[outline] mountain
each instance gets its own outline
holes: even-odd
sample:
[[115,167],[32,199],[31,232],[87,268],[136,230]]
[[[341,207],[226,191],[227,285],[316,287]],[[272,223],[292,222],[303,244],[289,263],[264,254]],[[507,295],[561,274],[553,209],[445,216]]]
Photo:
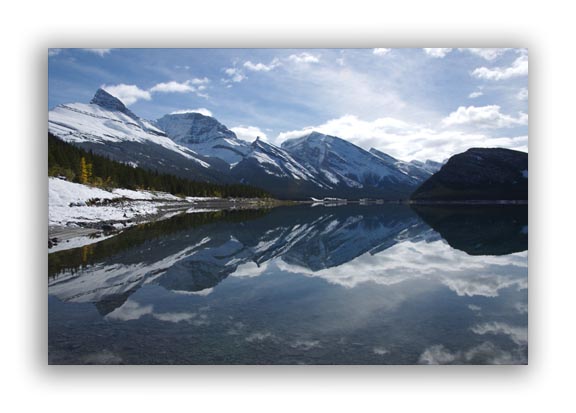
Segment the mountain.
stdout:
[[301,198],[318,194],[329,189],[304,166],[296,161],[289,153],[278,147],[258,139],[251,143],[237,138],[236,134],[214,118],[197,113],[191,112],[187,113],[166,115],[156,121],[156,125],[163,130],[173,141],[207,157],[213,157],[225,162],[228,167],[228,175],[232,180],[266,189],[276,197],[281,198]]
[[342,197],[370,197],[392,199],[406,198],[420,182],[428,176],[424,170],[420,171],[420,176],[411,175],[409,172],[398,167],[398,161],[386,154],[379,152],[379,156],[338,137],[313,132],[298,138],[292,139],[282,142],[282,148],[311,172],[332,192]]
[[409,162],[405,162],[397,159],[385,153],[374,148],[370,148],[369,152],[380,159],[391,167],[400,170],[405,174],[421,182],[427,179],[441,168],[442,164],[434,161],[428,160],[424,162],[414,160]]
[[219,122],[215,118],[194,112],[189,112],[166,115],[156,121],[156,125],[165,132],[167,136],[175,142],[205,156],[218,158],[226,162],[229,167],[241,161],[251,149],[248,142],[238,139],[235,133]]
[[297,161],[287,152],[281,148],[258,139],[251,144],[251,150],[244,159],[231,169],[231,174],[242,183],[267,189],[271,193],[279,198],[290,199],[300,199],[315,196],[325,196],[330,193],[330,187],[317,177],[315,173]]
[[89,104],[77,103],[60,105],[48,112],[48,131],[63,140],[82,148],[117,161],[191,179],[223,183],[229,182],[228,178],[219,172],[227,167],[222,161],[200,155],[190,149],[176,143],[154,124],[139,117],[130,111],[120,100],[99,88]]
[[[397,244],[421,237],[431,240],[438,239],[409,207],[398,205],[387,205],[375,207],[349,206],[345,208],[313,208],[303,205],[277,208],[270,211],[227,211],[179,216],[169,220],[127,230],[112,238],[90,246],[87,253],[81,248],[53,253],[49,257],[49,293],[63,301],[95,303],[102,314],[107,314],[123,304],[127,298],[145,284],[154,283],[166,289],[183,292],[200,292],[214,287],[242,267],[264,270],[270,261],[281,259],[284,263],[314,272],[343,265],[363,255],[375,255]],[[144,247],[147,254],[141,254]]]
[[524,205],[479,205],[469,206],[431,205],[412,205],[414,210],[422,219],[428,225],[441,235],[451,247],[465,252],[469,255],[505,255],[528,250],[528,207]]
[[444,166],[421,185],[410,197],[414,200],[424,201],[487,200],[528,200],[528,153],[500,148],[471,148],[465,152],[451,157]]
[[117,98],[99,88],[89,104],[79,103],[60,105],[49,112],[49,132],[63,140],[81,148],[123,163],[194,180],[223,184],[242,183],[261,188],[280,199],[303,199],[315,197],[406,199],[420,183],[430,176],[435,165],[428,163],[403,162],[375,149],[367,151],[343,139],[314,132],[298,138],[286,141],[279,147],[259,139],[251,143],[238,138],[235,133],[213,117],[193,112],[168,114],[153,122],[142,119],[131,111]]
[[430,173],[431,174],[433,174],[439,171],[446,161],[442,162],[438,162],[430,160],[423,161],[413,160],[408,163],[410,164],[417,167],[422,169]]

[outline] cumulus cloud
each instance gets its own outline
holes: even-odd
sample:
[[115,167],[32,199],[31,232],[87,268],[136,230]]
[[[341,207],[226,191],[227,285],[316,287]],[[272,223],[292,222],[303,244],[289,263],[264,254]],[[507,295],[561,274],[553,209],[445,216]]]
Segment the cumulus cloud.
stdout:
[[197,92],[204,89],[206,84],[210,82],[208,78],[195,78],[182,82],[170,81],[157,84],[148,90],[151,92],[156,93],[192,93]]
[[500,365],[505,364],[525,364],[527,360],[523,348],[515,349],[511,352],[502,349],[490,342],[485,342],[477,346],[473,347],[466,351],[463,350],[452,352],[442,345],[432,345],[424,350],[419,359],[419,364],[437,365],[440,364],[488,364]]
[[108,319],[124,321],[135,320],[140,318],[143,316],[148,315],[153,313],[153,305],[142,305],[135,301],[128,299],[123,305],[107,315],[106,318]]
[[62,49],[60,48],[49,48],[48,51],[48,56],[50,57],[55,56],[61,53]]
[[380,356],[386,355],[390,353],[390,351],[383,347],[374,347],[373,349],[373,353],[377,355],[382,355]]
[[527,345],[528,341],[528,331],[526,327],[512,326],[506,323],[500,322],[488,322],[473,326],[471,329],[475,334],[483,335],[488,334],[501,335],[505,335],[509,337],[513,342],[519,345]]
[[448,350],[442,345],[434,345],[424,350],[419,359],[419,364],[426,364],[430,365],[443,364],[450,364],[456,360],[457,356]]
[[523,151],[527,151],[528,136],[524,135],[512,137],[493,137],[480,132],[468,133],[448,128],[436,130],[426,125],[422,125],[406,122],[396,118],[386,117],[368,121],[353,115],[345,115],[339,118],[332,119],[322,124],[306,127],[302,129],[282,132],[275,138],[274,143],[279,144],[286,140],[304,135],[314,131],[343,138],[367,150],[373,147],[402,160],[427,159],[442,161],[457,153],[463,152],[471,147],[503,147]]
[[423,48],[424,52],[428,55],[432,57],[439,58],[443,58],[454,49],[450,48]]
[[503,67],[493,67],[495,68],[481,67],[477,68],[472,72],[472,76],[480,79],[493,80],[503,80],[515,77],[524,76],[528,75],[528,58],[527,54],[523,53],[515,59],[511,66]]
[[195,109],[186,109],[174,111],[169,114],[176,114],[195,113],[199,113],[205,116],[209,116],[212,117],[213,115],[211,111],[205,108],[199,108]]
[[483,92],[479,91],[475,91],[475,92],[470,93],[468,97],[471,99],[473,99],[479,97],[483,95]]
[[462,51],[467,51],[473,54],[481,57],[489,61],[495,60],[497,58],[503,55],[507,51],[511,49],[507,48],[466,48],[464,49],[459,49]]
[[373,49],[373,54],[380,56],[384,56],[388,54],[392,49],[388,48],[377,48]]
[[305,52],[297,55],[295,54],[289,56],[288,59],[289,60],[295,63],[318,63],[320,60],[319,56],[316,56]]
[[520,125],[527,125],[528,121],[528,115],[521,112],[515,117],[500,113],[500,105],[489,105],[480,107],[472,106],[465,107],[461,106],[442,120],[443,126],[467,125],[480,128],[503,128],[512,127]]
[[225,83],[231,83],[229,82],[239,83],[246,79],[246,77],[241,69],[234,67],[230,68],[228,68],[224,69],[224,73],[228,76],[226,79],[221,79]]
[[519,100],[523,101],[528,99],[529,95],[528,89],[527,88],[523,88],[516,94],[516,98]]
[[149,315],[160,321],[173,322],[171,323],[187,322],[198,326],[210,324],[209,323],[207,314],[203,314],[184,312],[171,313],[171,312],[158,313],[154,312],[154,306],[151,304],[147,305],[143,305],[133,300],[129,299],[123,305],[107,315],[106,318],[111,320],[126,321],[137,320],[144,316]]
[[173,81],[169,81],[171,82],[159,83],[149,89],[151,92],[172,93],[172,92],[177,93],[185,93],[194,92],[196,89],[187,82],[180,83]]
[[270,71],[281,65],[280,60],[276,58],[274,58],[269,64],[259,63],[254,63],[250,61],[246,61],[243,65],[246,69],[253,71],[269,72]]
[[111,49],[109,48],[84,48],[83,50],[87,52],[88,52],[99,55],[101,57],[111,52]]
[[140,89],[138,86],[135,85],[120,84],[116,85],[102,85],[101,88],[107,91],[107,92],[121,100],[124,104],[129,105],[134,103],[139,100],[151,100],[151,95],[149,91]]
[[[418,279],[423,279],[441,283],[460,296],[470,296],[497,297],[500,291],[507,288],[527,289],[527,252],[511,254],[506,256],[470,256],[463,252],[449,247],[443,240],[429,241],[407,241],[399,243],[377,254],[367,253],[339,266],[313,271],[300,265],[290,264],[283,260],[277,261],[277,266],[283,271],[321,278],[332,284],[348,288],[352,288],[367,282],[388,286]],[[335,228],[342,228],[347,224],[336,222]],[[427,268],[422,273],[421,268]]]
[[262,140],[268,141],[267,135],[259,128],[254,126],[236,126],[236,127],[229,128],[236,134],[238,138],[249,142],[253,142],[258,136]]
[[229,276],[240,277],[256,277],[261,275],[267,271],[269,263],[267,262],[259,265],[255,262],[249,261],[249,262],[239,265],[234,273]]

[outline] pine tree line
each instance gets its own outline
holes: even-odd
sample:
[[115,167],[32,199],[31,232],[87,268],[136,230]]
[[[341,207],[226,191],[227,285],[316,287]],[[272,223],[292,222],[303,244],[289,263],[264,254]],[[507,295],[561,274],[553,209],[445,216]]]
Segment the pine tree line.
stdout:
[[271,197],[269,193],[261,189],[241,184],[221,185],[194,181],[168,174],[163,174],[138,167],[133,167],[87,151],[68,143],[49,133],[48,138],[48,176],[63,176],[70,181],[105,188],[120,188],[161,191],[184,196],[265,198]]

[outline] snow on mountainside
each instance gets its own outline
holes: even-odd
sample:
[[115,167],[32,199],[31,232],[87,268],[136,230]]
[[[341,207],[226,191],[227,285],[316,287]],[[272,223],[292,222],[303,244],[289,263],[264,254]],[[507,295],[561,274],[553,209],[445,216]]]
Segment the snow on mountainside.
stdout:
[[162,128],[171,139],[205,156],[217,158],[226,162],[229,166],[229,174],[239,181],[267,189],[277,196],[285,195],[286,186],[295,188],[292,193],[296,194],[302,191],[304,186],[311,193],[320,189],[328,188],[319,180],[304,166],[298,162],[288,153],[281,148],[259,140],[251,143],[238,139],[235,134],[214,118],[197,113],[192,112],[188,113],[166,115],[155,122]]
[[428,161],[425,163],[417,161],[405,162],[397,159],[385,153],[374,148],[370,148],[369,152],[380,159],[391,167],[396,168],[405,174],[420,181],[423,181],[429,178],[437,170],[441,168],[441,164],[435,169],[436,162]]
[[75,143],[88,142],[96,142],[100,143],[128,141],[139,142],[150,142],[160,145],[196,162],[205,167],[210,166],[199,159],[189,150],[177,144],[166,136],[164,132],[154,126],[149,122],[139,118],[126,108],[122,102],[100,88],[89,104],[76,103],[58,106],[49,112],[49,131],[66,141]]
[[356,198],[367,197],[395,199],[408,197],[415,187],[431,175],[432,164],[400,161],[373,149],[369,152],[343,139],[314,132],[302,137],[286,141],[279,147],[259,140],[249,143],[238,138],[235,133],[212,117],[193,112],[166,115],[153,123],[140,118],[128,109],[120,100],[100,88],[89,104],[76,103],[58,106],[49,112],[49,131],[61,139],[114,160],[195,180],[223,183],[241,182],[262,188],[281,198],[298,198],[331,196]]
[[211,169],[218,169],[222,167],[221,163],[214,165],[209,160],[190,149],[176,143],[161,130],[150,122],[140,118],[133,113],[118,99],[100,88],[89,104],[77,103],[60,105],[49,111],[48,120],[49,131],[63,140],[85,149],[121,162],[133,164],[146,168],[189,178],[212,181],[218,181],[218,175]]
[[394,191],[409,192],[408,188],[412,188],[422,181],[422,177],[411,175],[396,165],[398,161],[393,158],[381,153],[386,159],[382,158],[338,137],[313,132],[305,136],[285,141],[281,146],[295,159],[305,166],[328,186],[332,188],[344,186],[349,188],[362,189],[376,188],[382,190],[394,188]]
[[156,124],[175,142],[191,149],[206,156],[218,158],[232,166],[242,160],[251,149],[249,143],[237,138],[235,133],[219,122],[215,118],[194,112],[183,113],[166,115],[156,121]]
[[287,152],[273,145],[258,139],[251,144],[252,150],[246,157],[256,160],[268,174],[282,177],[311,181],[321,187],[325,187],[307,168],[299,163]]

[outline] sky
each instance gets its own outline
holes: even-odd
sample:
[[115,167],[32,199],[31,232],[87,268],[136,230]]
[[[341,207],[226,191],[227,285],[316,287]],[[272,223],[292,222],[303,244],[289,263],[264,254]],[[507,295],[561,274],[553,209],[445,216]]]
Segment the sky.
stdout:
[[48,49],[48,107],[77,102],[88,103],[98,88],[103,88],[121,100],[139,117],[154,120],[173,112],[195,111],[212,116],[235,132],[239,138],[251,141],[258,137],[278,146],[287,139],[316,131],[345,139],[367,150],[373,147],[402,160],[443,160],[472,147],[502,147],[528,152],[528,53],[527,49],[479,48],[416,48],[398,49],[377,48],[373,49]]

